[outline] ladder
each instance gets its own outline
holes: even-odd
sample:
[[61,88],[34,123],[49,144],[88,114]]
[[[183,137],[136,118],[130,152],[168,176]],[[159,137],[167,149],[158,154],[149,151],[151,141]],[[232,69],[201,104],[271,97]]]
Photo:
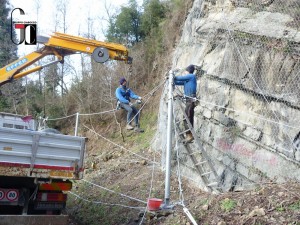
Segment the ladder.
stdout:
[[[184,118],[180,120],[180,119],[176,120],[176,115],[174,115],[175,123],[176,128],[178,132],[177,133],[188,155],[194,166],[194,168],[199,175],[202,181],[205,186],[209,191],[222,192],[222,190],[219,186],[219,181],[218,176],[209,156],[204,148],[201,143],[199,138],[196,134],[181,103],[181,100],[177,97],[174,98]],[[189,131],[192,133],[195,143],[198,147],[197,149],[193,150],[189,143],[185,142],[184,139],[185,139],[184,134]],[[180,124],[186,120],[189,129],[181,129]]]

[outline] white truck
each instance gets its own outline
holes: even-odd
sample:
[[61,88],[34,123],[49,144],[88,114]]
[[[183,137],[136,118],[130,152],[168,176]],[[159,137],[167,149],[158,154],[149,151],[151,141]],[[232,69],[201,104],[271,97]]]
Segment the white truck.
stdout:
[[0,113],[0,225],[16,224],[17,225],[29,225],[46,224],[65,225],[68,221],[68,217],[61,215],[61,211],[65,208],[66,204],[67,196],[66,192],[72,188],[72,184],[71,180],[82,179],[84,167],[85,138],[81,137],[50,133],[35,130],[35,123],[31,118],[5,113]]
[[[35,130],[30,117],[24,117],[0,112],[0,225],[6,225],[10,224],[19,225],[36,225],[40,224],[45,225],[59,225],[66,224],[67,219],[60,215],[61,211],[65,206],[67,195],[63,192],[70,190],[72,186],[71,179],[81,179],[83,174],[83,160],[85,148],[85,138],[37,131]],[[91,55],[94,60],[99,63],[104,63],[109,59],[121,61],[131,64],[133,59],[128,55],[128,50],[125,46],[115,43],[103,42],[56,32],[49,37],[37,36],[37,42],[45,46],[1,68],[0,69],[0,87],[5,84],[21,78],[55,63],[64,62],[64,57],[79,53],[85,53]],[[34,63],[49,55],[53,55],[58,59],[44,65],[38,65],[34,67]],[[50,214],[53,216],[44,219],[42,215]],[[128,70],[131,71],[131,65]],[[8,214],[14,214],[12,217]]]

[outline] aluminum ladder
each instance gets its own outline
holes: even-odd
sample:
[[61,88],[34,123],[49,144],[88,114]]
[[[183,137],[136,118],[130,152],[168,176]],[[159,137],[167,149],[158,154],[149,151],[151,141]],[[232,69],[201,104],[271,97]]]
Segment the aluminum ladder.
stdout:
[[[215,169],[211,161],[211,159],[202,145],[199,138],[193,128],[183,107],[179,98],[175,97],[175,101],[179,107],[180,111],[183,113],[183,119],[176,120],[176,115],[174,115],[176,130],[177,128],[177,134],[186,151],[194,166],[194,168],[199,175],[204,185],[209,191],[213,191],[219,193],[223,191],[219,186],[219,179]],[[189,143],[185,142],[185,138],[184,136],[189,130],[194,137],[194,141],[198,148],[193,150]],[[189,129],[183,129],[179,126],[186,120]]]

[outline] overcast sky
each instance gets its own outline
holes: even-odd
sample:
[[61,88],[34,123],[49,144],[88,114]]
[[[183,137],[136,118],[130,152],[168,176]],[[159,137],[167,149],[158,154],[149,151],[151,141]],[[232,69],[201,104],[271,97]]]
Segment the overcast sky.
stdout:
[[[104,39],[103,31],[107,28],[107,22],[102,18],[107,18],[107,14],[105,8],[105,4],[111,13],[113,13],[120,9],[121,6],[127,4],[129,0],[66,0],[69,6],[67,9],[67,14],[66,18],[67,22],[67,34],[79,36],[88,32],[88,18],[92,18],[92,33],[98,41]],[[9,0],[9,1],[13,8],[21,8],[25,11],[25,16],[19,16],[20,20],[22,18],[37,21],[38,33],[44,35],[49,35],[54,32],[55,24],[55,16],[57,13],[56,3],[60,1],[46,0]],[[32,46],[19,45],[19,56],[30,53],[32,50]],[[37,3],[40,3],[40,7],[37,12]],[[141,6],[142,0],[138,0],[139,3]],[[15,14],[18,15],[18,12]],[[61,32],[63,31],[59,30]]]
[[[104,32],[106,29],[108,24],[105,19],[107,19],[107,14],[105,7],[109,9],[109,13],[112,14],[119,10],[122,5],[126,6],[129,0],[65,0],[68,4],[66,20],[67,26],[67,31],[64,33],[77,36],[82,36],[88,32],[88,18],[91,18],[92,24],[92,29],[91,33],[97,40],[102,41],[104,40]],[[55,16],[57,13],[57,1],[49,0],[9,0],[12,8],[20,8],[24,10],[25,14],[24,16],[16,16],[19,14],[18,10],[14,11],[13,19],[19,20],[21,21],[36,21],[37,23],[38,34],[43,35],[51,35],[55,30]],[[18,54],[20,58],[36,50],[37,46],[35,45],[26,45],[22,44],[18,45]],[[77,72],[81,71],[80,66],[75,66],[80,64],[80,55],[71,55],[69,61],[77,70]],[[26,78],[35,79],[35,74],[31,74]],[[142,5],[143,0],[138,0],[139,5]],[[37,12],[37,3],[40,3],[40,7]],[[60,28],[59,32],[64,32]],[[71,80],[72,75],[68,73],[70,77]]]

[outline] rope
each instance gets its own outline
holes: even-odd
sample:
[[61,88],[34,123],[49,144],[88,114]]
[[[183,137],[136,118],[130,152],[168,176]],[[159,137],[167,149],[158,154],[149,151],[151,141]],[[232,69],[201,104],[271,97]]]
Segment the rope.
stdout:
[[[151,179],[149,193],[148,198],[152,197],[151,196],[153,185],[154,175],[154,171],[155,167],[153,166],[155,165],[153,162],[152,167]],[[144,211],[142,218],[139,224],[140,225],[141,225],[145,217],[148,207],[148,204]],[[153,160],[155,163],[156,159],[155,152],[154,153]],[[151,143],[150,144],[151,146]]]
[[128,206],[120,204],[104,203],[106,202],[97,201],[89,200],[80,196],[79,195],[74,193],[70,191],[67,192],[78,198],[86,202],[95,204],[99,204],[111,206],[118,206],[126,208],[135,209],[136,209],[140,210],[146,208],[144,207],[138,207]]
[[[179,202],[176,204],[182,206],[183,208],[184,213],[187,215],[191,222],[195,225],[197,225],[197,223],[196,221],[186,206],[185,207],[184,201],[184,197],[183,193],[181,175],[180,170],[179,153],[178,141],[176,137],[175,139],[175,143],[177,163],[177,173],[179,188]],[[175,136],[179,137],[179,133],[178,133],[175,119],[175,115],[174,106],[173,108],[173,120],[174,124]]]
[[141,107],[133,117],[127,124],[129,124],[133,121],[135,117],[139,115],[140,112],[143,108],[153,95],[166,81],[165,80],[159,84],[156,88],[152,89],[153,90],[146,95],[144,96],[152,95],[148,98],[147,98],[143,105]]
[[[152,95],[160,88],[161,85],[165,83],[165,79],[164,81],[160,83],[157,87],[153,88],[150,92],[143,97],[143,98],[149,95],[151,95],[142,106],[138,111],[137,113],[132,119],[129,123],[133,121],[133,120],[140,112],[145,105],[149,100]],[[111,113],[118,111],[117,109],[112,109],[114,110],[109,110],[100,112],[92,113],[77,113],[81,116],[85,116],[98,115],[102,114]],[[57,118],[53,118],[49,119],[47,118],[43,120],[47,121],[53,121],[65,119],[71,117],[76,116],[76,113],[74,114],[63,117]]]
[[160,87],[161,85],[166,83],[165,79],[164,81],[159,84],[158,86],[153,89],[147,94],[142,97],[144,98],[149,95],[153,95]]
[[[300,127],[297,127],[289,125],[284,123],[280,123],[278,122],[264,117],[259,114],[254,114],[243,111],[236,110],[232,108],[227,107],[215,104],[210,102],[206,102],[206,101],[199,99],[201,98],[186,96],[184,95],[185,98],[189,98],[195,100],[196,100],[205,104],[215,106],[219,108],[226,109],[226,110],[238,113],[249,115],[251,116],[265,121],[268,122],[276,124],[280,126],[284,126],[289,128],[298,129],[296,130],[300,129]],[[184,94],[178,90],[178,92],[182,95]],[[252,125],[250,124],[245,124],[248,125]]]
[[[187,96],[184,97],[192,99],[199,101],[215,106],[229,110],[231,110],[237,112],[244,112],[242,111],[238,111],[231,108],[224,107],[222,106],[207,102],[200,100],[200,99]],[[284,126],[284,125],[291,128],[297,129],[297,127],[295,127],[284,124],[279,123],[275,121],[269,120],[265,118],[261,118],[262,119],[264,119],[269,122],[276,123],[276,124]],[[289,153],[293,152],[292,148],[291,150],[290,150],[283,148],[277,145],[276,144],[276,148],[281,149],[281,150]],[[253,126],[252,124],[241,121],[241,120],[236,119],[234,120],[242,124],[249,126]],[[251,114],[249,114],[245,112],[245,114],[251,115],[257,118],[259,118],[261,117],[256,117],[255,115]],[[263,132],[262,132],[263,134],[267,135],[269,134],[267,134]]]
[[74,114],[63,117],[57,118],[53,118],[51,119],[47,118],[44,120],[49,121],[60,120],[68,118],[74,116],[76,116],[76,113]]
[[84,179],[81,180],[92,185],[98,187],[107,191],[113,193],[120,195],[123,197],[129,198],[129,199],[133,200],[146,204],[147,202],[140,200],[136,198],[134,198],[124,194],[116,192],[107,188],[101,186],[97,184],[91,182]]
[[[175,138],[176,157],[177,159],[177,173],[179,188],[179,205],[185,206],[184,201],[183,191],[182,186],[181,175],[180,170],[179,153],[179,149],[178,142],[177,138]],[[173,121],[174,123],[175,137],[180,137],[179,136],[179,132],[178,134],[175,118],[175,111],[173,106]]]
[[[133,152],[118,144],[117,144],[103,136],[91,129],[85,125],[82,125],[86,128],[91,131],[98,136],[109,142],[114,145],[124,150],[129,152],[134,155],[145,160],[149,160],[148,159],[140,155],[137,155],[139,154]],[[155,163],[155,162],[150,161],[150,162]]]
[[83,116],[98,115],[107,113],[111,113],[119,110],[115,109],[112,109],[114,110],[110,110],[96,113],[84,114],[80,114],[78,115]]

